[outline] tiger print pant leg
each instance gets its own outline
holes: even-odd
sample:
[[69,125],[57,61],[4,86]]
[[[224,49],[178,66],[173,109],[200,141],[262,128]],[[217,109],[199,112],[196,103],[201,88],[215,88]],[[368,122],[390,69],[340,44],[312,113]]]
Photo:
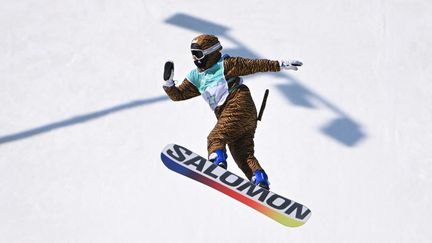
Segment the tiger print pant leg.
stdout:
[[254,134],[249,134],[229,144],[228,145],[229,149],[234,160],[238,166],[243,172],[250,181],[253,175],[254,175],[255,171],[262,168],[254,155],[254,139],[253,141]]
[[235,92],[231,94],[219,114],[216,110],[216,113],[218,120],[215,126],[207,138],[208,142],[208,153],[209,155],[218,149],[226,150],[226,145],[228,145],[232,156],[239,167],[245,174],[249,180],[256,169],[262,169],[254,155],[254,136],[257,125],[257,112],[248,87],[242,84]]

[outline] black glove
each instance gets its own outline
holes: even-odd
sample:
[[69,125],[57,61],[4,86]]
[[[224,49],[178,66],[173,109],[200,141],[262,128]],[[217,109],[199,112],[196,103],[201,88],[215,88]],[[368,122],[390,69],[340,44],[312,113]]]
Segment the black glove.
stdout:
[[164,86],[169,87],[171,87],[175,85],[173,78],[174,74],[174,63],[171,61],[167,61],[164,66],[164,69],[163,78],[165,81],[165,82]]

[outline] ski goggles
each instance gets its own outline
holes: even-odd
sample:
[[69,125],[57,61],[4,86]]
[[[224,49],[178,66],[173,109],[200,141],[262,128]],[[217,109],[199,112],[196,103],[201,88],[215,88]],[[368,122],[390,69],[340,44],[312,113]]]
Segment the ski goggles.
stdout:
[[192,46],[191,50],[193,58],[196,60],[200,60],[204,58],[205,56],[214,52],[220,48],[221,46],[221,44],[219,42],[214,45],[204,50],[196,48],[192,48],[194,47]]

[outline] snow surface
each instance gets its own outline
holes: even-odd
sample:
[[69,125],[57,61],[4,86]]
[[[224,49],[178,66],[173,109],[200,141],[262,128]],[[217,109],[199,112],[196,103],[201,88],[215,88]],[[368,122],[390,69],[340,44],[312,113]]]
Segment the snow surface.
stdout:
[[[432,2],[427,0],[401,0],[259,1],[255,0],[183,1],[21,0],[3,0],[0,6],[0,209],[0,242],[328,242],[432,242],[430,223],[432,216]],[[299,228],[287,228],[219,192],[170,171],[160,161],[160,152],[166,144],[176,142],[206,156],[206,138],[215,123],[214,116],[201,97],[182,102],[170,102],[161,87],[163,63],[170,59],[176,63],[175,79],[182,80],[194,66],[188,49],[193,37],[204,32],[218,35],[226,53],[254,58],[284,59],[297,58],[305,63],[298,72],[267,73],[244,78],[258,106],[266,88],[271,89],[267,107],[256,134],[256,155],[270,177],[274,191],[307,205],[314,212],[308,223]],[[236,173],[242,174],[231,159],[228,167]]]

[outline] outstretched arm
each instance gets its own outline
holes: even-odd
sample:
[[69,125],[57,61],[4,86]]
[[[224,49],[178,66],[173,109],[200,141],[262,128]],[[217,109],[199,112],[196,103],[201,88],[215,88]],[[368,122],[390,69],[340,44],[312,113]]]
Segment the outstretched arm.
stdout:
[[275,72],[280,71],[280,66],[278,61],[274,61],[265,59],[249,59],[241,57],[229,57],[224,60],[225,77],[228,78],[253,74],[259,72]]
[[181,85],[177,86],[176,87],[173,79],[174,73],[174,66],[173,62],[169,61],[165,63],[164,70],[164,78],[165,82],[163,86],[164,89],[168,96],[174,101],[179,101],[189,99],[200,95],[200,94],[197,88],[191,83],[186,79],[185,78]]
[[225,74],[226,78],[249,75],[260,72],[277,72],[283,69],[297,70],[297,66],[301,66],[303,64],[298,61],[289,61],[291,60],[285,61],[279,61],[264,59],[251,59],[240,57],[227,57],[224,61]]

